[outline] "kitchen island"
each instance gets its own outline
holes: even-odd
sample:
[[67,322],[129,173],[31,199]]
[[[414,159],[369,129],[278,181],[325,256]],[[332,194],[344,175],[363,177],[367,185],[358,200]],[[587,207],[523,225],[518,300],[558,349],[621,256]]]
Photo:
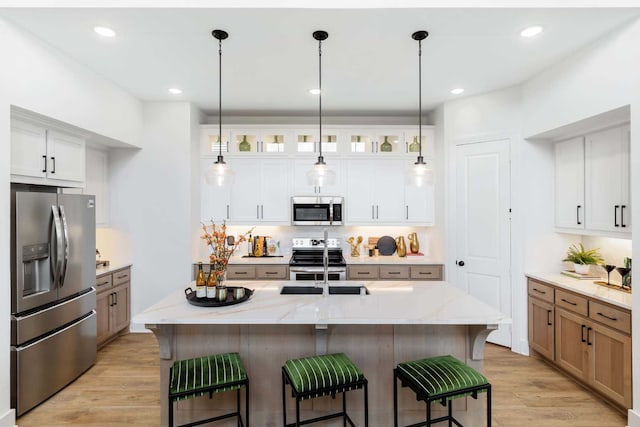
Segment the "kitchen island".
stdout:
[[[370,295],[279,295],[282,285],[300,285],[300,282],[283,282],[234,281],[233,285],[255,289],[255,293],[247,302],[226,307],[210,308],[192,306],[186,301],[183,290],[177,291],[135,317],[132,322],[144,325],[156,335],[160,348],[162,425],[167,425],[167,395],[169,366],[176,360],[216,353],[236,351],[240,353],[251,383],[251,425],[266,426],[282,425],[281,367],[287,359],[327,353],[344,352],[362,369],[369,382],[369,418],[371,427],[387,427],[392,424],[393,390],[393,369],[398,362],[450,353],[481,372],[484,346],[487,335],[501,324],[511,321],[503,314],[445,282],[361,282],[369,289]],[[233,408],[234,396],[215,396],[214,405],[207,399],[191,399],[177,403],[176,418],[179,423],[216,414],[214,406],[224,411]],[[460,420],[468,427],[484,425],[484,395],[478,401],[458,399],[454,407]],[[401,420],[405,425],[419,421],[424,415],[424,403],[418,402],[407,388],[399,391]],[[317,415],[340,404],[340,399],[326,397],[303,402],[301,407],[303,418]],[[362,391],[348,393],[348,407],[356,424],[361,425]],[[351,284],[356,282],[332,282],[332,285]]]

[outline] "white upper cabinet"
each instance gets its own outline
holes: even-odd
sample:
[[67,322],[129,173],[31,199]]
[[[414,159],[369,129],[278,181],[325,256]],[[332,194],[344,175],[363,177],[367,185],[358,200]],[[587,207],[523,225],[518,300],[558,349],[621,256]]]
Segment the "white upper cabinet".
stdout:
[[235,128],[230,131],[231,136],[229,148],[229,153],[246,154],[255,154],[259,153],[274,154],[282,154],[288,152],[288,147],[292,147],[292,133],[276,129],[237,129]]
[[96,226],[109,226],[109,188],[108,181],[109,177],[108,172],[108,152],[104,150],[86,147],[86,176],[85,187],[83,193],[95,196]]
[[217,156],[220,151],[224,155],[229,152],[230,131],[223,127],[222,132],[222,139],[220,136],[219,127],[212,125],[203,125],[201,128],[201,134],[200,143],[202,156]]
[[85,179],[85,140],[77,136],[49,129],[42,125],[29,123],[21,120],[13,119],[11,123],[11,176],[12,182],[55,185],[74,187],[83,187]]
[[213,159],[200,159],[200,186],[201,190],[200,205],[200,221],[206,224],[213,220],[218,224],[230,220],[231,191],[230,186],[218,186],[214,184],[208,184],[206,181],[206,172],[213,167]]
[[295,159],[293,162],[293,196],[310,195],[321,195],[344,196],[344,192],[345,172],[342,166],[344,161],[335,158],[325,159],[328,168],[335,173],[336,177],[334,184],[322,186],[317,186],[309,185],[307,179],[307,173],[312,169],[316,159],[311,158]]
[[584,137],[578,137],[555,144],[555,222],[557,228],[585,229],[585,170]]
[[586,188],[585,202],[587,207],[586,214],[586,229],[629,234],[630,230],[631,218],[629,166],[630,163],[629,126],[621,126],[586,135],[585,148],[585,168]]
[[434,200],[434,186],[431,184],[419,187],[412,185],[405,185],[405,222],[421,226],[433,226],[435,223]]
[[420,147],[422,150],[422,155],[426,158],[431,158],[435,156],[435,129],[431,126],[423,126],[421,134],[421,148],[420,146],[419,131],[418,133],[419,127],[415,126],[414,128],[406,129],[404,132],[405,149],[408,155],[417,157],[420,151]]

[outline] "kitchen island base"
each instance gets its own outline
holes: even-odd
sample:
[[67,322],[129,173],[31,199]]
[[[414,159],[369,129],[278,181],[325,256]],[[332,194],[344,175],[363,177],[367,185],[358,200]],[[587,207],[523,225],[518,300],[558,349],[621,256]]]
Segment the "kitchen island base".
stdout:
[[[281,368],[286,360],[319,354],[345,352],[362,371],[369,381],[369,422],[372,427],[387,427],[393,424],[393,368],[400,362],[441,355],[451,354],[481,373],[484,343],[487,335],[497,326],[493,325],[453,325],[449,324],[409,325],[394,325],[334,324],[328,325],[290,324],[263,325],[187,324],[146,324],[156,335],[160,348],[162,425],[167,425],[168,402],[167,397],[169,369],[175,360],[226,352],[239,352],[251,383],[251,398],[250,409],[252,425],[269,427],[282,425]],[[214,395],[213,400],[201,398],[178,402],[175,407],[175,419],[178,424],[227,412],[235,407],[234,396]],[[467,427],[484,426],[486,398],[482,393],[478,399],[458,399],[454,404],[454,415]],[[400,388],[399,393],[399,421],[403,426],[424,420],[425,404],[415,400],[415,395],[407,388]],[[329,396],[301,402],[302,419],[321,415],[341,409],[341,398],[333,399]],[[347,393],[347,409],[357,425],[363,425],[363,403],[361,393]],[[441,405],[435,403],[432,407],[435,417],[446,410]],[[342,419],[322,424],[330,427],[342,425]],[[221,422],[219,426],[235,426],[235,420],[227,423]],[[287,416],[293,416],[293,409]]]

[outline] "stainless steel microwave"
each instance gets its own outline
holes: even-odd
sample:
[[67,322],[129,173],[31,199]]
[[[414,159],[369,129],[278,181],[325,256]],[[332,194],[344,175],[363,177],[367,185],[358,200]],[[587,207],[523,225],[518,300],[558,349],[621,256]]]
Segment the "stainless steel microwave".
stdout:
[[294,196],[292,199],[292,225],[342,225],[343,221],[344,209],[343,198],[338,196]]

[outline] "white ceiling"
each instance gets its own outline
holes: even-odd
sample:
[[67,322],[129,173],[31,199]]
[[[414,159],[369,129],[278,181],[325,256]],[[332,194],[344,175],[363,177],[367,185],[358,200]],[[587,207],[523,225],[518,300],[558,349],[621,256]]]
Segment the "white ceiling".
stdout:
[[[323,109],[329,114],[411,114],[417,110],[418,71],[417,44],[410,36],[413,31],[423,29],[431,34],[423,43],[423,107],[426,111],[455,96],[448,93],[451,88],[461,86],[466,89],[465,96],[511,86],[528,79],[639,15],[640,9],[607,8],[559,9],[437,9],[419,8],[385,9],[146,9],[15,8],[0,10],[0,15],[22,27],[142,100],[189,100],[209,113],[216,113],[218,100],[217,41],[211,37],[211,30],[218,28],[228,31],[230,36],[223,44],[223,108],[225,114],[268,115],[312,114],[317,111],[317,97],[309,94],[307,90],[317,86],[318,72],[317,43],[310,34],[317,29],[327,30],[330,36],[323,44]],[[518,31],[532,24],[544,25],[545,33],[533,39],[521,39]],[[95,25],[109,26],[119,33],[115,39],[102,39],[91,31]],[[178,98],[168,94],[167,89],[174,86],[184,90]]]

